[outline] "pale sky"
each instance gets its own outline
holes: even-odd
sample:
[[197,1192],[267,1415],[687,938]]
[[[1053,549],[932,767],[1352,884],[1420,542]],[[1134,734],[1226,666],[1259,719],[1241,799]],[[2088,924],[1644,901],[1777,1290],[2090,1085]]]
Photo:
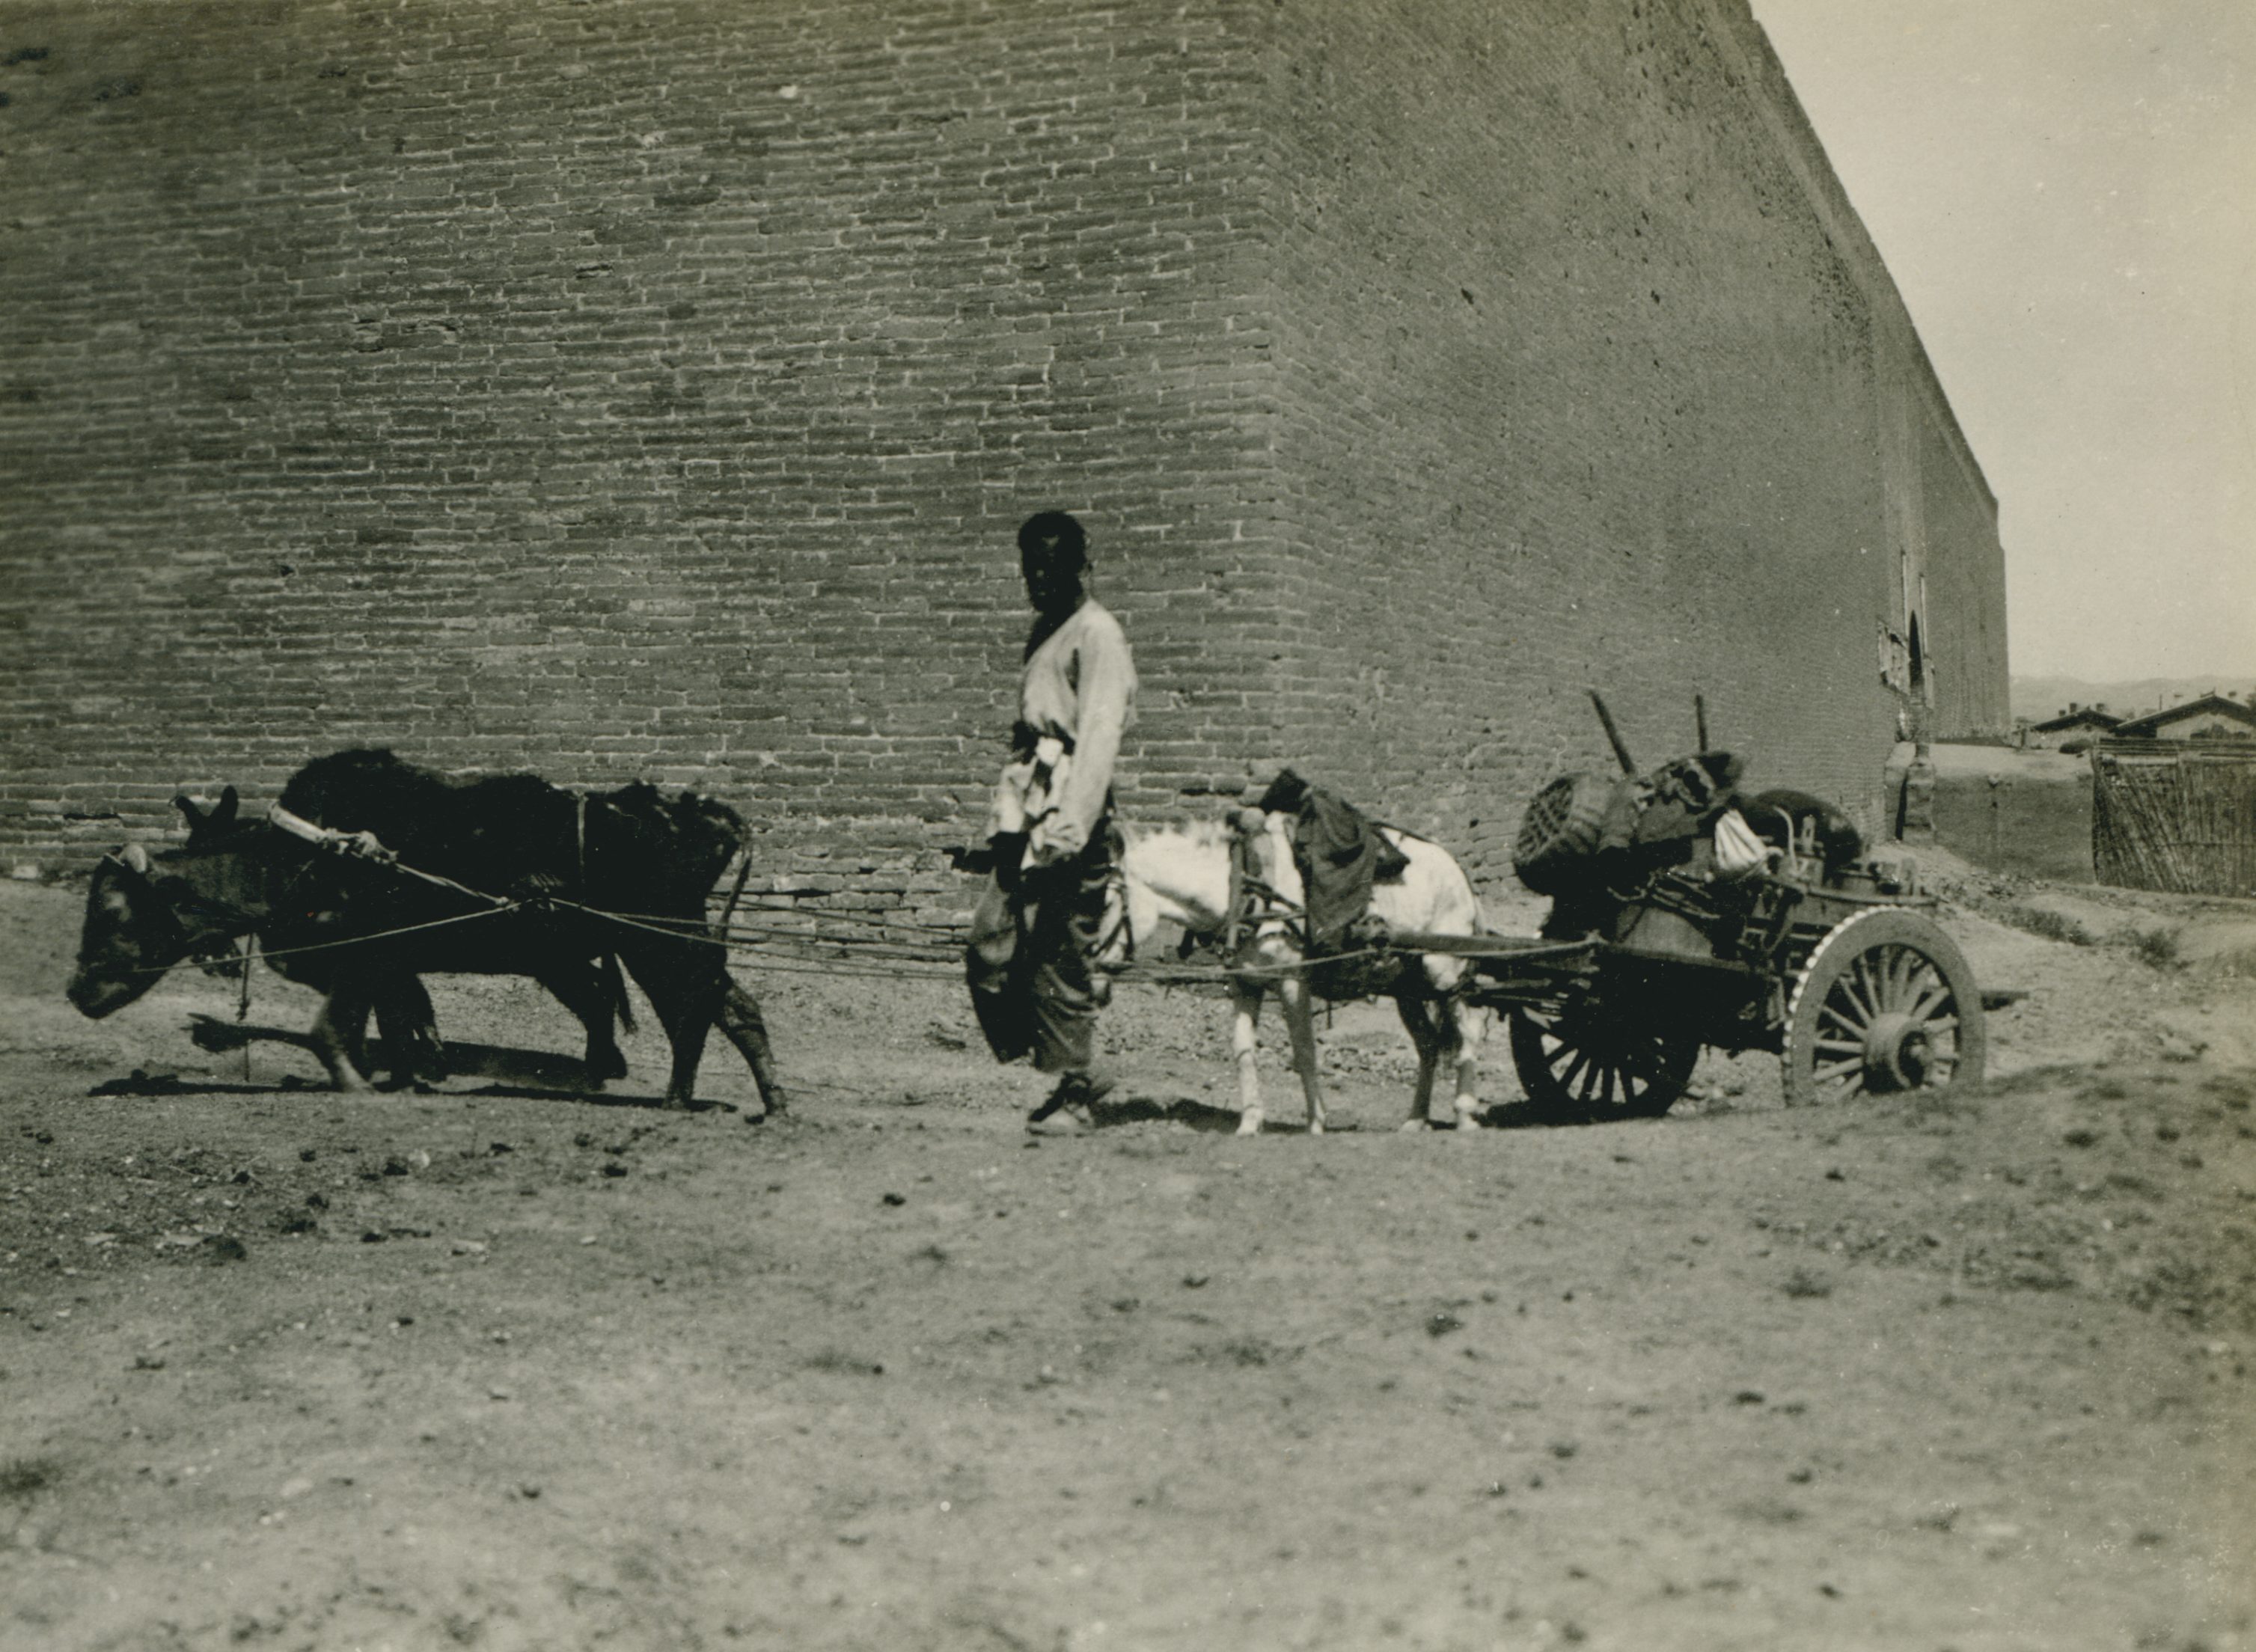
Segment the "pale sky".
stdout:
[[2096,678],[2256,673],[2256,0],[1751,0],[1855,206],[1891,271],[2001,509],[2014,671]]

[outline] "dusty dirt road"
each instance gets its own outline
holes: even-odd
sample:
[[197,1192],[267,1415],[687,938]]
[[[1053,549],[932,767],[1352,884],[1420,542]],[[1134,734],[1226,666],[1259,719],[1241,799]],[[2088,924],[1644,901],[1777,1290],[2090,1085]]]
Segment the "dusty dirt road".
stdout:
[[[1021,1122],[1037,1080],[985,1062],[955,989],[743,973],[765,998],[797,1097],[790,1116],[747,1128],[748,1079],[716,1040],[698,1114],[661,1113],[661,1040],[631,1041],[636,1075],[600,1097],[467,1076],[430,1093],[337,1098],[294,1052],[206,1056],[184,1034],[190,1010],[232,1017],[235,987],[186,971],[109,1022],[85,1023],[61,999],[79,897],[51,886],[0,889],[0,1647],[83,1648],[2235,1648],[2256,1641],[2256,916],[2249,908],[2000,885],[1963,875],[1949,918],[1986,983],[2031,993],[1993,1021],[1995,1081],[1978,1094],[1787,1112],[1762,1063],[1710,1064],[1674,1117],[1651,1123],[1403,1135],[1407,1044],[1374,1009],[1343,1012],[1323,1042],[1347,1133],[1232,1138],[1218,1001],[1124,992],[1105,1034],[1132,1079],[1093,1131],[1032,1136]],[[440,979],[434,989],[450,1039],[571,1050],[572,1023],[529,988]],[[304,1024],[312,1000],[264,975],[252,1019]],[[1498,1038],[1487,1093],[1516,1093]]]

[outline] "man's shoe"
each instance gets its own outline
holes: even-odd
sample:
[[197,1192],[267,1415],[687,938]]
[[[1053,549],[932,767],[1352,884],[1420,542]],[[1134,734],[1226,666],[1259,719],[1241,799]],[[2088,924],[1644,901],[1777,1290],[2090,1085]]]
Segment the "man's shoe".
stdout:
[[1093,1124],[1093,1119],[1087,1119],[1087,1110],[1111,1092],[1115,1081],[1086,1072],[1070,1072],[1063,1076],[1048,1097],[1028,1114],[1029,1125],[1041,1123],[1062,1109],[1070,1108]]

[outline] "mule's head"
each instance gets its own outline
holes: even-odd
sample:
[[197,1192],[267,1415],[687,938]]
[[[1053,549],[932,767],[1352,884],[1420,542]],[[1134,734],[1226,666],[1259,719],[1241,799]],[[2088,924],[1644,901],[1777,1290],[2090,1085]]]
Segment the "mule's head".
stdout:
[[173,899],[160,886],[147,853],[137,843],[103,857],[92,876],[75,967],[66,991],[73,1005],[91,1018],[106,1016],[145,995],[166,970],[188,954],[192,939]]
[[1301,894],[1289,849],[1289,818],[1248,809],[1235,812],[1228,820],[1202,820],[1154,828],[1126,827],[1123,866],[1131,926],[1140,946],[1163,921],[1175,923],[1192,934],[1209,936],[1221,931],[1231,917],[1233,853],[1246,853],[1255,875],[1294,902]]

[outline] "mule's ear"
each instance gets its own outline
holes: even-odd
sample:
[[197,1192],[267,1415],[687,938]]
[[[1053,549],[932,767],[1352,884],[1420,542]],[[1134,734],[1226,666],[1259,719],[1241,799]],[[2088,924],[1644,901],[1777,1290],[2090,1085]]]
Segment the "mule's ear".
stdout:
[[236,788],[229,785],[224,787],[210,818],[214,826],[224,826],[234,824],[237,815],[239,805],[239,796]]
[[192,833],[210,818],[188,794],[182,792],[175,795],[172,801],[173,805],[184,816]]

